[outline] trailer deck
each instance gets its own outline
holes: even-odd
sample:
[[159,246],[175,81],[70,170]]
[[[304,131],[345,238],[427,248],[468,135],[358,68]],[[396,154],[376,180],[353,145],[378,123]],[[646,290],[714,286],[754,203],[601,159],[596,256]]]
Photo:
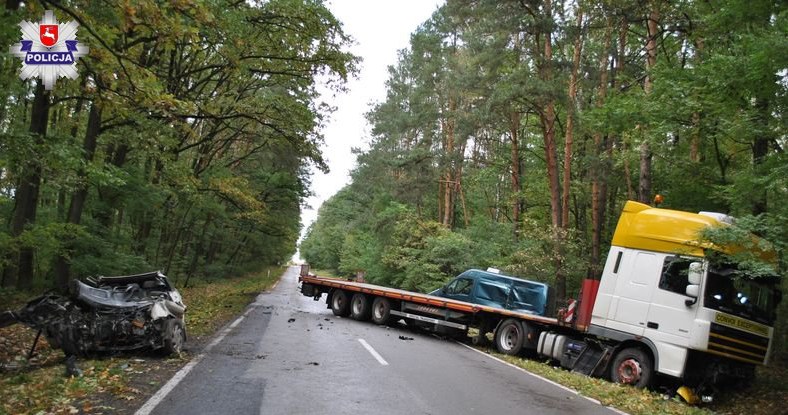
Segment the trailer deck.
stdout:
[[299,281],[303,283],[361,293],[430,306],[472,314],[487,313],[533,321],[542,324],[556,326],[561,325],[557,318],[539,316],[531,314],[471,303],[424,294],[415,293],[403,290],[336,278],[313,276],[300,276]]

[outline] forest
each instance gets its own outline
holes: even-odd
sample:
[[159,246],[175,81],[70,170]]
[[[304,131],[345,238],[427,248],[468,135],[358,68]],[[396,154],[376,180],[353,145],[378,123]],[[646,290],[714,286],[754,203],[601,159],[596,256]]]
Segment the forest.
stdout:
[[328,169],[320,153],[321,126],[331,109],[319,99],[318,84],[341,92],[348,77],[356,73],[358,59],[346,51],[350,39],[322,2],[289,0],[188,2],[134,1],[7,1],[0,18],[0,40],[5,50],[21,41],[20,21],[39,22],[46,10],[52,10],[59,23],[78,22],[77,39],[91,51],[77,63],[78,79],[60,78],[50,91],[37,79],[20,80],[21,60],[7,52],[0,56],[0,285],[35,291],[51,288],[64,289],[71,278],[136,273],[160,269],[179,285],[188,285],[189,278],[224,278],[272,264],[285,263],[295,251],[300,228],[299,210],[309,192],[310,168]]
[[[412,34],[409,45],[389,69],[386,99],[372,105],[367,115],[372,133],[366,149],[359,149],[351,183],[323,204],[300,247],[300,254],[312,267],[347,276],[363,271],[368,282],[424,292],[432,290],[467,268],[493,266],[511,274],[552,284],[559,299],[577,296],[581,278],[599,276],[619,213],[626,199],[654,205],[658,194],[665,209],[723,212],[738,218],[736,226],[769,240],[779,256],[778,264],[751,264],[754,271],[779,275],[786,267],[788,164],[785,153],[788,74],[788,17],[784,1],[653,1],[583,0],[559,3],[552,0],[468,1],[450,0]],[[785,351],[787,306],[783,301],[779,318],[778,350]]]

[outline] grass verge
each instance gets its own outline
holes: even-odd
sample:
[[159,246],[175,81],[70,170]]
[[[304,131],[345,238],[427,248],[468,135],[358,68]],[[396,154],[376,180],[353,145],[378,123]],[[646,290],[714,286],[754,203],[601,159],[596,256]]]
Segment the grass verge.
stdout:
[[680,401],[678,397],[670,399],[657,392],[638,389],[597,378],[593,378],[552,366],[542,362],[505,355],[485,349],[489,354],[516,366],[577,391],[582,395],[600,401],[603,405],[613,407],[633,415],[710,415],[714,413],[703,408],[689,406]]
[[188,308],[186,324],[189,335],[200,336],[213,333],[221,326],[233,317],[239,314],[260,293],[271,288],[285,271],[284,267],[271,268],[264,271],[236,278],[208,281],[199,281],[191,287],[180,289]]
[[[43,337],[38,343],[34,357],[28,360],[27,355],[36,333],[28,327],[17,324],[0,330],[0,414],[51,414],[104,413],[112,412],[112,408],[103,406],[91,398],[98,394],[109,393],[117,400],[128,401],[139,399],[140,391],[128,385],[130,376],[157,369],[162,360],[151,359],[145,354],[127,354],[79,360],[78,365],[83,372],[81,377],[66,376],[63,352],[51,348]],[[186,316],[187,330],[190,338],[209,335],[241,312],[260,292],[270,289],[284,272],[284,268],[277,267],[235,278],[206,281],[196,281],[191,287],[179,288],[188,307]],[[36,295],[4,290],[0,292],[0,302],[3,308],[16,309]],[[175,363],[188,360],[188,355],[166,359]]]
[[741,414],[754,415],[769,415],[785,412],[784,400],[788,390],[788,366],[784,360],[777,360],[767,367],[758,367],[755,382],[746,389],[716,394],[714,403],[702,406],[690,406],[681,401],[679,397],[669,398],[658,392],[638,389],[571,372],[540,361],[500,354],[491,349],[480,348],[480,350],[516,366],[577,391],[582,395],[600,401],[603,405],[613,407],[633,415],[708,415],[712,414],[727,415]]

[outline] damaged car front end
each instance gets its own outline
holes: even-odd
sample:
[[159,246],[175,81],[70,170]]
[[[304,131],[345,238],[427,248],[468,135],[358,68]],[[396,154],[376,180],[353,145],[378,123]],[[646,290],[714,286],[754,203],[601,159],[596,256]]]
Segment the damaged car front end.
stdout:
[[52,347],[62,349],[66,355],[83,356],[92,352],[118,351],[144,349],[160,350],[165,354],[180,353],[186,338],[184,315],[186,310],[181,295],[160,271],[135,275],[110,277],[90,277],[83,281],[73,280],[68,295],[46,294],[32,300],[19,310],[0,313],[0,328],[18,322],[37,330],[46,337]]

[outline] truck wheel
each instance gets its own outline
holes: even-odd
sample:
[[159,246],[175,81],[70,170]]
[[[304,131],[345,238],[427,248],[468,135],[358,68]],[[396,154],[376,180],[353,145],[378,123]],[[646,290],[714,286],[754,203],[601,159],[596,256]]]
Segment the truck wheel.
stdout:
[[331,303],[331,308],[334,315],[343,317],[347,316],[350,312],[348,293],[342,290],[336,290],[332,292]]
[[522,326],[516,319],[507,319],[499,326],[495,333],[495,341],[497,350],[502,353],[509,355],[515,355],[520,352],[524,341],[524,331]]
[[648,355],[640,349],[636,348],[627,348],[620,351],[616,356],[611,367],[611,379],[613,382],[626,384],[641,388],[647,387],[650,384],[653,372],[653,365]]
[[364,321],[369,319],[370,315],[370,303],[369,299],[366,295],[359,293],[355,293],[351,299],[350,308],[350,317],[356,320],[360,321]]
[[183,345],[186,340],[186,334],[185,329],[181,320],[176,318],[167,318],[163,324],[163,347],[162,351],[165,355],[180,354],[183,348]]
[[373,322],[380,325],[384,325],[389,323],[391,316],[391,305],[388,299],[381,297],[376,297],[372,304],[372,314],[371,318]]

